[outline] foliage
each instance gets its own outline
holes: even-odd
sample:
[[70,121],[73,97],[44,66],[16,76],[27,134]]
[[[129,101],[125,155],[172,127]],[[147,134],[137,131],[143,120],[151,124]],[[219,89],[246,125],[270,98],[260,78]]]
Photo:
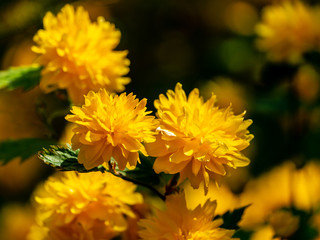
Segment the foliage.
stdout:
[[6,164],[11,160],[17,157],[20,157],[22,161],[25,160],[35,154],[39,151],[44,147],[47,147],[55,143],[53,140],[43,139],[31,138],[27,138],[25,139],[11,140],[7,140],[0,142],[0,161],[2,164]]
[[29,65],[31,66],[16,67],[8,68],[10,69],[4,71],[0,71],[0,89],[15,90],[13,89],[21,88],[25,90],[28,90],[38,85],[40,81],[42,67],[38,65]]

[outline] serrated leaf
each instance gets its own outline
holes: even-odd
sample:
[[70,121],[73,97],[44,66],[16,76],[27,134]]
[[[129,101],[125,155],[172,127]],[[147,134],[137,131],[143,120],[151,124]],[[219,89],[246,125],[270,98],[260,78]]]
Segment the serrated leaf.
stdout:
[[245,209],[250,205],[248,205],[234,210],[232,211],[233,212],[229,211],[222,215],[223,223],[220,227],[223,228],[228,229],[232,229],[236,230],[239,229],[238,223],[239,223],[241,219]]
[[28,90],[34,87],[39,84],[41,76],[41,74],[42,66],[36,65],[31,65],[29,66],[17,67],[13,67],[7,70],[1,71],[0,72],[0,89],[15,90],[13,89],[22,88],[25,90]]
[[30,157],[35,154],[44,147],[47,147],[55,143],[53,140],[44,139],[32,138],[25,138],[27,139],[9,140],[8,140],[0,142],[0,163],[5,164],[6,164],[11,160],[17,157],[21,157],[22,161]]
[[89,172],[98,171],[99,171],[103,172],[107,170],[102,166],[96,167],[90,170],[86,169],[83,165],[78,162],[78,156],[79,150],[72,150],[69,146],[68,148],[61,146],[52,146],[48,149],[43,149],[43,150],[39,152],[38,157],[42,160],[47,164],[60,170],[65,171]]

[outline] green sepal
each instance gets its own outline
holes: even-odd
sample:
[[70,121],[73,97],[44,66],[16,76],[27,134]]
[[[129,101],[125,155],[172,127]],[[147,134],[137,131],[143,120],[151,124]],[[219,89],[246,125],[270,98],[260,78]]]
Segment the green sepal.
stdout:
[[241,219],[245,209],[251,205],[247,205],[245,206],[240,208],[234,209],[236,210],[226,212],[226,213],[221,216],[216,216],[215,219],[220,218],[224,219],[223,220],[223,224],[220,226],[221,228],[230,229],[236,230],[239,229],[238,223],[239,223]]
[[7,70],[0,71],[0,89],[13,90],[19,88],[21,88],[25,90],[28,90],[38,85],[40,81],[41,77],[41,74],[42,66],[36,65],[29,65],[31,66],[14,67],[10,68]]
[[22,161],[30,157],[35,154],[44,147],[48,147],[56,142],[50,139],[27,138],[25,138],[25,139],[11,140],[7,140],[0,142],[0,164],[7,164],[11,160],[17,157],[20,157]]
[[38,155],[40,159],[44,161],[44,163],[45,163],[59,170],[66,171],[75,171],[83,173],[86,172],[94,172],[99,171],[104,172],[108,170],[105,167],[101,166],[96,167],[88,170],[83,165],[78,162],[78,158],[79,148],[78,150],[74,150],[70,147],[68,146],[67,148],[62,146],[54,145],[56,146],[52,146],[48,149],[44,149],[40,151]]

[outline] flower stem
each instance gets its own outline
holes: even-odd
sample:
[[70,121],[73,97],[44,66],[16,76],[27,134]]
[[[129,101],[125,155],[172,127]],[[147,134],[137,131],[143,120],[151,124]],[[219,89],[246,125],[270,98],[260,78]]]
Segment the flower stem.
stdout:
[[131,178],[127,176],[126,176],[120,172],[115,170],[114,167],[110,166],[110,162],[109,164],[109,168],[108,172],[112,173],[114,176],[122,178],[122,179],[133,183],[144,187],[150,190],[151,191],[160,198],[164,201],[165,201],[166,197],[153,187],[150,185],[144,182],[140,181],[136,179]]

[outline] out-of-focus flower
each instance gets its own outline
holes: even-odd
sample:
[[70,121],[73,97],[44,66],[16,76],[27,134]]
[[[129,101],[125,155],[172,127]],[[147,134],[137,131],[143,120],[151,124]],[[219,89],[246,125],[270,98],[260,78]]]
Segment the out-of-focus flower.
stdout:
[[245,91],[244,87],[228,78],[219,77],[211,81],[209,81],[200,88],[200,92],[205,99],[209,99],[212,95],[212,91],[217,97],[217,104],[221,107],[226,108],[232,104],[232,108],[235,113],[241,113],[248,107],[248,101],[247,103],[249,93]]
[[223,184],[220,186],[218,188],[214,182],[210,182],[207,195],[205,195],[203,188],[195,189],[191,186],[189,182],[186,182],[183,186],[186,201],[188,209],[195,209],[199,204],[203,206],[207,200],[214,200],[217,202],[217,206],[215,212],[218,215],[222,215],[228,211],[232,211],[237,208],[242,206],[240,204],[239,197],[232,193],[226,184]]
[[312,220],[312,225],[318,232],[318,234],[316,238],[314,239],[316,240],[320,240],[320,214],[319,212],[315,214],[314,213]]
[[226,240],[231,239],[234,232],[233,230],[227,230],[218,227],[223,223],[222,219],[213,220],[215,215],[216,203],[215,201],[207,200],[202,206],[200,205],[194,208],[188,208],[186,202],[184,194],[180,193],[181,194],[172,195],[168,196],[166,202],[166,211],[156,211],[156,216],[151,216],[146,219],[140,220],[140,224],[143,229],[138,233],[142,239],[160,239],[164,240],[185,239],[195,240],[206,239]]
[[317,40],[319,35],[318,31],[319,25],[315,12],[310,7],[299,1],[286,1],[282,3],[274,5],[267,6],[263,9],[262,20],[256,27],[256,31],[260,38],[257,42],[258,48],[267,52],[269,58],[273,61],[288,61],[294,63],[301,60],[302,54],[316,47]]
[[274,232],[283,237],[293,234],[298,228],[299,224],[299,219],[290,212],[282,209],[294,208],[300,210],[308,212],[318,209],[320,202],[320,162],[311,161],[302,168],[297,169],[292,162],[288,162],[278,167],[256,179],[249,182],[240,197],[241,205],[251,204],[245,211],[242,217],[240,224],[242,228],[251,230],[260,228],[264,224],[270,225]]
[[2,68],[4,69],[8,69],[9,67],[16,66],[29,65],[33,63],[36,58],[37,55],[33,52],[31,51],[31,47],[33,43],[30,39],[28,39],[23,40],[18,42],[20,43],[15,43],[11,45],[5,53],[5,54],[2,60]]
[[252,35],[254,32],[254,26],[258,20],[258,15],[257,11],[250,3],[243,1],[232,1],[226,8],[226,9],[224,13],[224,17],[225,23],[229,29],[237,33],[244,35]]
[[34,213],[30,206],[26,205],[26,206],[18,204],[12,204],[4,206],[1,210],[0,217],[0,235],[2,240],[25,240],[29,232],[30,228],[34,223]]
[[285,237],[289,237],[290,236],[298,229],[300,220],[298,216],[294,216],[289,210],[279,210],[272,213],[269,218],[269,222],[270,224],[273,228],[277,236]]
[[296,170],[292,175],[291,179],[292,183],[291,187],[292,201],[293,205],[297,208],[305,211],[316,210],[320,205],[320,163],[316,161],[311,161],[302,168]]
[[40,174],[44,169],[44,164],[39,160],[37,156],[33,156],[22,162],[21,161],[20,157],[10,160],[10,162],[5,165],[0,165],[0,188],[2,191],[2,196],[16,196],[25,193],[30,190],[30,187],[34,185],[36,181],[40,179],[42,174]]
[[250,240],[281,240],[281,238],[279,237],[274,237],[275,235],[275,233],[273,229],[270,225],[266,225],[264,226],[259,228],[251,235]]
[[305,66],[300,67],[295,77],[293,83],[297,93],[302,100],[308,102],[312,102],[316,100],[318,96],[319,90],[319,83],[320,79],[318,74],[312,66],[308,65],[303,65]]
[[226,175],[228,167],[235,168],[245,166],[249,164],[249,159],[240,152],[246,148],[253,137],[247,129],[251,125],[252,121],[243,119],[244,113],[238,115],[234,115],[230,106],[224,110],[214,106],[216,97],[212,94],[211,98],[205,102],[199,95],[199,90],[195,89],[190,93],[188,99],[182,88],[182,84],[178,83],[175,88],[175,92],[170,89],[167,93],[167,97],[161,94],[155,104],[160,125],[157,129],[159,133],[155,142],[146,144],[147,153],[158,158],[154,162],[154,169],[157,173],[164,172],[171,174],[180,173],[180,184],[184,179],[188,178],[194,188],[198,188],[201,182],[204,182],[204,189],[208,188],[210,179],[214,179]]
[[34,232],[40,230],[44,237],[39,239],[92,239],[109,239],[127,230],[128,225],[127,218],[135,218],[136,216],[132,209],[132,205],[143,203],[142,195],[135,192],[136,186],[133,184],[118,178],[109,173],[103,174],[99,172],[91,173],[78,174],[74,172],[67,172],[59,179],[56,177],[51,177],[46,181],[44,185],[35,192],[35,201],[37,213],[37,224],[31,232],[29,238],[36,237],[39,233]]
[[67,115],[66,119],[71,122],[75,123],[79,126],[73,130],[75,134],[72,139],[73,149],[80,149],[78,160],[88,169],[98,166],[104,162],[108,163],[112,156],[117,162],[119,167],[122,171],[125,167],[134,168],[139,160],[139,151],[145,154],[145,149],[141,142],[144,141],[148,142],[155,140],[154,131],[156,127],[156,123],[153,116],[147,116],[150,112],[146,111],[146,99],[138,100],[131,92],[128,96],[124,93],[114,96],[108,93],[105,89],[101,89],[98,93],[90,92],[85,97],[85,104],[81,107],[74,106],[71,111],[75,115]]
[[103,17],[99,17],[96,23],[91,23],[88,13],[81,6],[75,10],[71,5],[66,5],[56,17],[50,11],[46,14],[43,21],[44,25],[44,30],[39,30],[33,40],[38,44],[31,49],[40,55],[37,62],[45,66],[40,84],[40,88],[46,92],[50,92],[56,89],[67,89],[70,99],[77,104],[83,102],[83,95],[87,94],[90,90],[96,91],[100,88],[105,88],[111,92],[124,90],[124,85],[130,82],[129,78],[123,76],[129,72],[129,61],[126,57],[128,51],[114,51],[115,47],[119,44],[120,38],[120,31],[116,30],[114,25],[106,21]]
[[[36,88],[27,92],[22,92],[21,90],[7,91],[0,92],[0,141],[11,140],[23,138],[44,138],[47,132],[48,132],[45,126],[37,112],[36,106],[37,100],[41,94],[40,89]],[[3,191],[3,194],[8,195],[20,194],[33,184],[42,169],[43,165],[36,157],[32,157],[21,164],[18,158],[11,161],[7,164],[0,167],[0,187]]]
[[266,221],[268,217],[272,212],[285,206],[290,206],[291,202],[291,178],[292,174],[295,170],[295,165],[289,162],[285,164],[272,170],[272,171],[265,174],[256,179],[249,181],[241,195],[241,205],[247,205],[251,204],[245,211],[240,224],[241,227],[252,229]]
[[40,13],[43,9],[42,3],[35,1],[18,1],[16,2],[9,2],[11,3],[7,8],[2,7],[0,11],[1,20],[0,23],[0,34],[2,35],[9,34],[22,29],[23,30],[29,25],[37,22]]
[[20,90],[8,91],[0,91],[0,140],[11,139],[27,138],[38,137],[44,137],[47,132],[45,126],[37,112],[36,106],[37,100],[41,94],[38,88],[33,89],[33,90],[26,92]]

